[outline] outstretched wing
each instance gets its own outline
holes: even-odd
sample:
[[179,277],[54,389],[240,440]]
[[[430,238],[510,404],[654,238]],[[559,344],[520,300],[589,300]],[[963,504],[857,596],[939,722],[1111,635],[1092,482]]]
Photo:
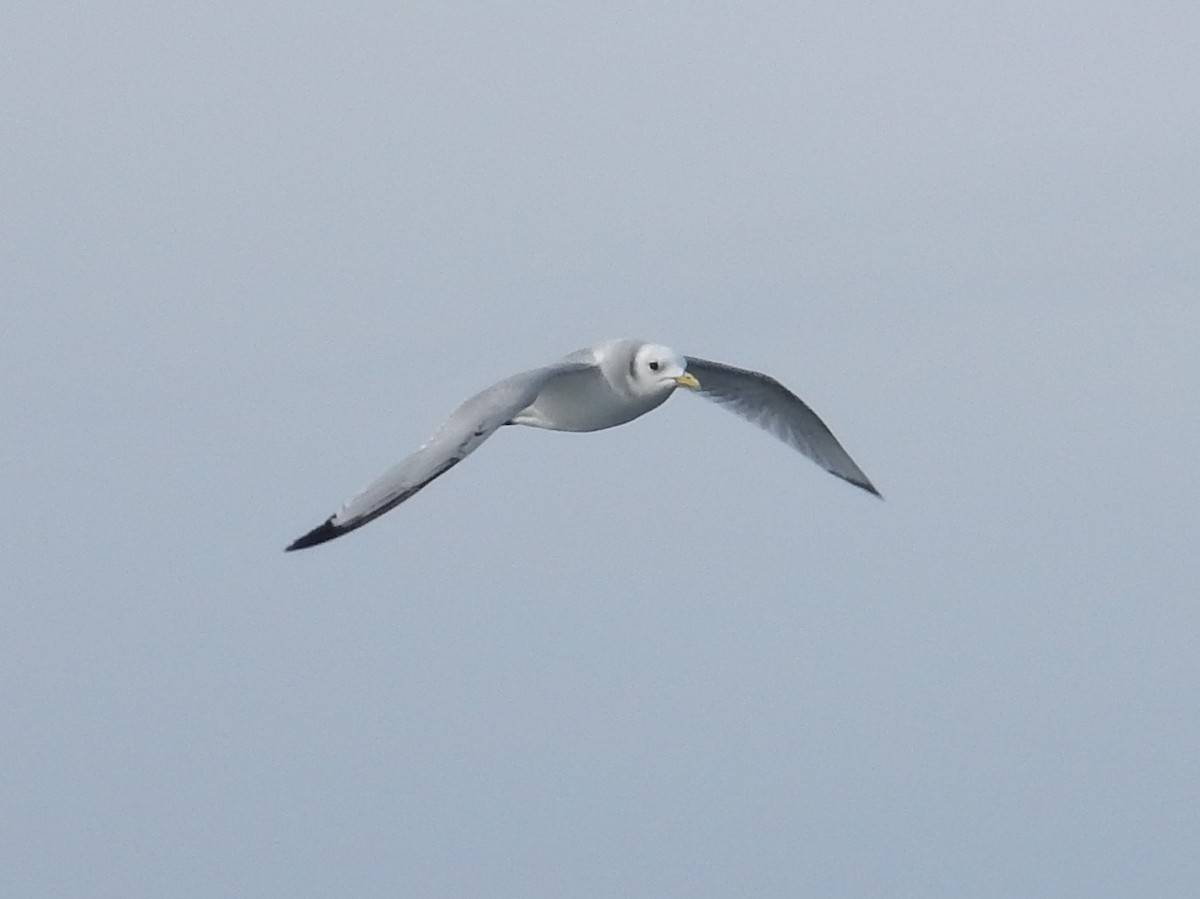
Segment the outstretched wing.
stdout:
[[593,362],[565,360],[557,364],[515,375],[492,386],[464,402],[425,444],[344,503],[340,510],[316,528],[296,540],[285,549],[289,551],[307,548],[338,537],[368,523],[411,497],[436,478],[464,459],[499,428],[532,402],[546,383],[560,375],[593,367]]
[[687,357],[687,370],[698,379],[700,393],[771,433],[806,456],[831,473],[877,496],[881,496],[865,474],[851,458],[829,429],[806,403],[772,377],[761,373],[694,357]]

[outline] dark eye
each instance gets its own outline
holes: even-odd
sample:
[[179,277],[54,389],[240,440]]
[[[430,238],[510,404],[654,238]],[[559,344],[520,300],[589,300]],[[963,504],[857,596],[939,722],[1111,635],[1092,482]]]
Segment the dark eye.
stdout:
[[660,363],[657,361],[651,361],[649,364],[649,368],[653,371],[657,372],[660,368]]

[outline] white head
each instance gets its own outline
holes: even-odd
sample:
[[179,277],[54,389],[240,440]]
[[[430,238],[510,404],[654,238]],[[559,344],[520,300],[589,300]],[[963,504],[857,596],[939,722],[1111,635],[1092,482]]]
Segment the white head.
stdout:
[[694,389],[700,386],[698,380],[686,370],[687,363],[685,358],[666,346],[654,344],[642,344],[635,351],[630,361],[630,375],[635,388],[640,392],[647,394],[673,390],[677,385]]

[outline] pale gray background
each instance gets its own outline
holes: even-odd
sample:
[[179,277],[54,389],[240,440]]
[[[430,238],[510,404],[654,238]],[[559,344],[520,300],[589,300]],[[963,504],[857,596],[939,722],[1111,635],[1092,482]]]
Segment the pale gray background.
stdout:
[[[1200,683],[1196,484],[1200,255],[1200,9],[1193,2],[917,2],[913,3],[399,3],[15,4],[0,27],[3,520],[0,530],[0,875],[9,896],[1192,896],[1200,894]],[[408,505],[346,539],[297,555],[281,549],[421,439],[472,390],[601,338],[634,334],[777,375],[812,402],[889,499],[878,503],[717,408],[687,395],[629,426],[588,437],[509,429]]]

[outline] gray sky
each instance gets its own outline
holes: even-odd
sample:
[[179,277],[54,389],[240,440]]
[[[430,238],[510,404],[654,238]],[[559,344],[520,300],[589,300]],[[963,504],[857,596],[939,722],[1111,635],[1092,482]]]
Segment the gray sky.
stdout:
[[[28,896],[1193,896],[1200,893],[1200,618],[1196,471],[1200,248],[1200,9],[1186,2],[955,2],[906,4],[383,4],[17,4],[0,27],[4,327],[0,329],[0,477],[8,507],[0,531],[0,863],[8,894]],[[417,443],[470,391],[604,337],[631,335],[776,375],[816,407],[888,499],[879,504],[710,404],[687,396],[626,427],[588,436],[509,429],[400,510],[331,545],[285,556],[282,547]]]

